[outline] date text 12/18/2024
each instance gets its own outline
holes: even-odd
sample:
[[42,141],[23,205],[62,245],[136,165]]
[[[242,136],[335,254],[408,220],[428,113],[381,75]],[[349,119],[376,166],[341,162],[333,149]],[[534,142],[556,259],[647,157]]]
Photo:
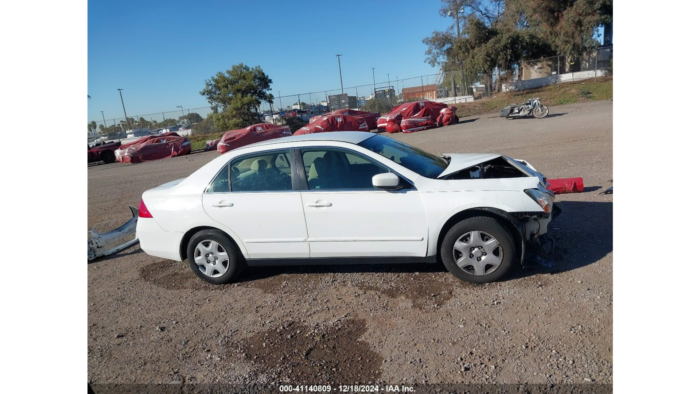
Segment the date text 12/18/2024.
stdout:
[[279,390],[282,393],[413,393],[414,391],[413,387],[399,386],[341,386],[335,387],[325,385],[327,386],[280,386]]

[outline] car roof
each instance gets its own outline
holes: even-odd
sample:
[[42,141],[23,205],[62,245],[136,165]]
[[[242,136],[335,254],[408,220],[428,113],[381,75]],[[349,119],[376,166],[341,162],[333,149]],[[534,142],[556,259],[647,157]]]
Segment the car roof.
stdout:
[[368,132],[355,132],[351,131],[349,132],[328,132],[316,133],[292,136],[273,139],[260,142],[248,145],[245,147],[253,147],[291,142],[316,141],[326,141],[345,142],[353,144],[357,144],[375,135],[374,133]]

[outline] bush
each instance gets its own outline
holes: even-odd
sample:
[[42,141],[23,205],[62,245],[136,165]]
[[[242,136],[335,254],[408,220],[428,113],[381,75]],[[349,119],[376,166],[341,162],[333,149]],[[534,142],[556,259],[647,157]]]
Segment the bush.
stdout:
[[285,118],[285,122],[287,126],[289,126],[290,129],[293,134],[295,132],[306,125],[306,123],[301,119],[297,117],[292,117],[290,118]]
[[211,117],[207,117],[207,118],[193,125],[192,130],[192,135],[199,135],[212,133],[217,131],[214,125],[214,123]]
[[393,108],[391,104],[384,100],[371,99],[366,101],[364,106],[361,107],[361,110],[369,112],[377,112],[383,114],[390,112]]

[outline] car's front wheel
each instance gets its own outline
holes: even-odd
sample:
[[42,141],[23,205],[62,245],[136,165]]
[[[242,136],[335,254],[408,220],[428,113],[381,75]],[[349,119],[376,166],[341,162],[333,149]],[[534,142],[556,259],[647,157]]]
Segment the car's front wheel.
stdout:
[[440,251],[442,260],[447,269],[454,275],[461,280],[473,283],[485,283],[494,281],[500,278],[507,272],[511,265],[515,251],[513,238],[509,231],[496,220],[492,218],[480,216],[466,219],[455,224],[444,237]]
[[110,150],[106,150],[101,153],[101,158],[104,163],[107,164],[113,163],[115,160],[115,153]]
[[199,278],[213,284],[224,284],[229,283],[238,277],[245,267],[245,263],[232,241],[226,236],[218,230],[202,230],[193,235],[188,244],[188,260],[191,268]]

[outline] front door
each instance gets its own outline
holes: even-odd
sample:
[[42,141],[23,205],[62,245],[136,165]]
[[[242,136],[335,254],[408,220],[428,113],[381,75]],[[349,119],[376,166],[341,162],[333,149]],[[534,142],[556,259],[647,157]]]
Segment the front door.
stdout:
[[372,185],[372,176],[389,171],[386,167],[361,154],[340,148],[301,149],[309,190],[303,190],[301,194],[308,232],[308,239],[311,257],[388,257],[401,256],[424,257],[427,250],[427,217],[418,193],[414,188],[393,192],[377,190]]
[[227,227],[242,239],[250,259],[273,258],[309,258],[306,227],[300,192],[293,190],[291,174],[291,152],[287,150],[269,152],[261,153],[233,160],[221,171],[203,195],[202,203],[205,211],[211,218]]

